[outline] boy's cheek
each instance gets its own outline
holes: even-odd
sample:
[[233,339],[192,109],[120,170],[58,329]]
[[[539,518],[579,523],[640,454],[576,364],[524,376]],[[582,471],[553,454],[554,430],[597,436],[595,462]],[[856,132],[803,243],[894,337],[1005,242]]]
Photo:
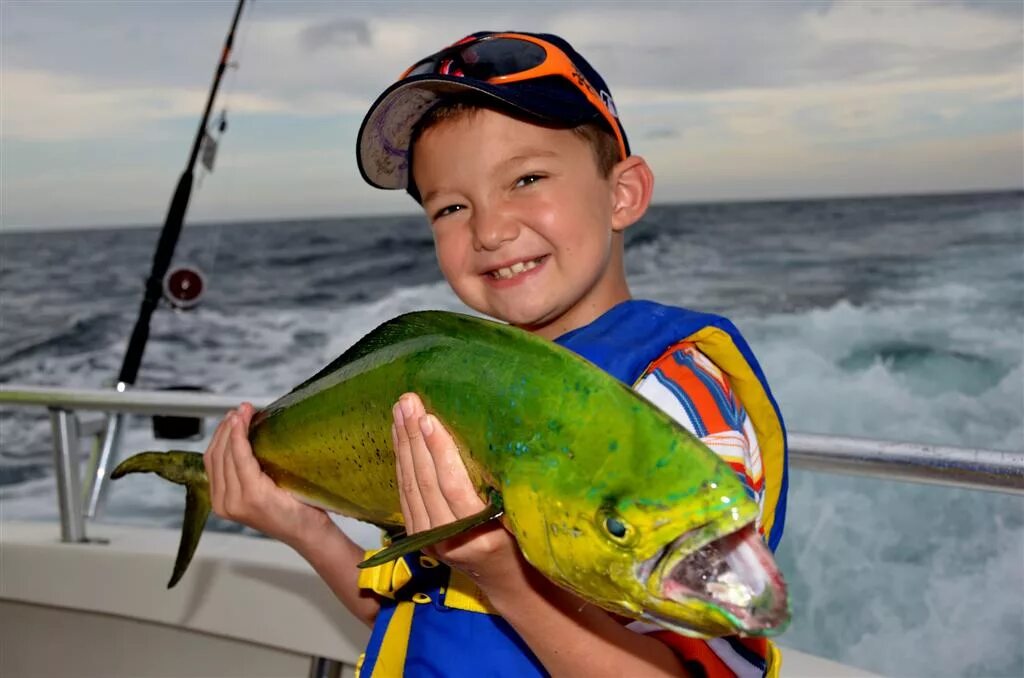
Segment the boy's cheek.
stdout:
[[435,252],[438,262],[443,274],[448,278],[452,275],[469,270],[470,263],[469,252],[472,247],[471,240],[460,238],[455,234],[449,233],[442,234],[435,230],[434,238]]

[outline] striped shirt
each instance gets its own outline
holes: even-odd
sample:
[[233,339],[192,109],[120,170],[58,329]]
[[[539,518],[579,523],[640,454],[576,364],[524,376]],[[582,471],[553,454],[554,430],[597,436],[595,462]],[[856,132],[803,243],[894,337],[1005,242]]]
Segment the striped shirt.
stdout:
[[[764,482],[760,451],[752,423],[732,389],[726,375],[690,342],[680,342],[669,349],[648,367],[635,385],[635,390],[672,417],[720,456],[734,471],[749,494],[763,510]],[[630,622],[626,628],[650,635],[669,645],[693,674],[716,678],[737,676],[749,678],[764,676],[769,650],[765,639],[732,637],[703,640],[685,637],[644,622]],[[757,526],[764,537],[760,517]]]

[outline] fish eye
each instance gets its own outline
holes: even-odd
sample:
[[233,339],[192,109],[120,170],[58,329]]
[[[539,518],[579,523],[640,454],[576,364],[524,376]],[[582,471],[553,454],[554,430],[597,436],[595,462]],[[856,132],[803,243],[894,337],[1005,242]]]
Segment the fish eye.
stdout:
[[604,533],[610,540],[618,545],[628,545],[632,544],[637,536],[637,532],[635,528],[614,511],[608,508],[604,508],[598,515],[598,522]]
[[612,536],[620,539],[625,537],[627,533],[627,527],[621,520],[612,516],[608,516],[605,521],[605,528]]

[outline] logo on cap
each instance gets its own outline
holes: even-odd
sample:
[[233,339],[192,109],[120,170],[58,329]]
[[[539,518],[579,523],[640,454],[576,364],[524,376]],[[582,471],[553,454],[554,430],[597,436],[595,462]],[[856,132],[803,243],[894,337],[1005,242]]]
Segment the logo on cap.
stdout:
[[618,120],[618,114],[617,109],[611,96],[607,91],[601,90],[599,93],[600,97],[611,114]]

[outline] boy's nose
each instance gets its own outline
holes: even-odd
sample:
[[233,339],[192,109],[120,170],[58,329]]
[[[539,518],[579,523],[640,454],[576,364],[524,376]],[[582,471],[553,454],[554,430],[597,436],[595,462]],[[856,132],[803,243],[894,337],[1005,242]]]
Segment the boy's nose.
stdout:
[[499,248],[505,243],[514,240],[519,235],[519,226],[517,221],[507,215],[493,213],[487,214],[477,214],[472,223],[475,249],[480,250],[495,250]]

